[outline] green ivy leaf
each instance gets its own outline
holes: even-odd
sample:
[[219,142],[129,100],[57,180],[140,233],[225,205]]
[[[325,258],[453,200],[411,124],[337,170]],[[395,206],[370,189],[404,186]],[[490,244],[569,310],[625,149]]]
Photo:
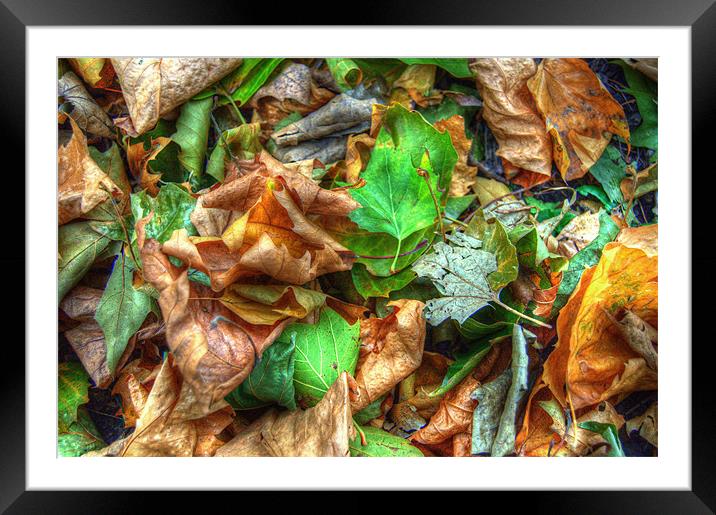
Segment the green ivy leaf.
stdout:
[[105,337],[107,363],[110,371],[114,372],[121,356],[126,348],[129,339],[138,331],[151,309],[151,297],[145,293],[139,291],[134,288],[132,282],[133,274],[128,260],[123,255],[115,260],[114,267],[96,311],[95,318],[102,329]]
[[292,410],[296,409],[294,382],[295,352],[295,333],[285,337],[285,333],[267,348],[247,379],[225,398],[235,409],[240,410],[252,409],[269,405],[275,403]]
[[181,113],[176,123],[176,131],[170,138],[180,146],[179,159],[180,164],[192,175],[202,176],[204,168],[204,162],[207,150],[211,111],[213,106],[213,99],[209,98],[201,100],[192,100],[184,104],[181,109]]
[[359,322],[351,325],[332,309],[325,308],[321,310],[319,321],[315,324],[292,323],[282,333],[290,337],[295,334],[296,351],[294,381],[297,400],[304,406],[313,406],[319,401],[343,371],[354,374],[359,354]]
[[72,424],[77,421],[77,414],[79,406],[88,402],[89,377],[80,362],[66,362],[59,364],[58,375],[58,428],[59,432],[67,432]]
[[190,216],[196,204],[196,199],[183,188],[175,184],[166,184],[159,190],[159,194],[154,199],[144,191],[131,196],[131,208],[135,221],[145,217],[153,210],[155,214],[145,227],[146,237],[155,239],[162,243],[168,240],[175,230],[185,228],[191,236],[198,234],[190,220]]
[[423,457],[422,452],[416,447],[410,444],[408,440],[391,434],[383,430],[369,426],[359,428],[364,432],[366,440],[366,446],[362,445],[359,433],[354,440],[350,442],[350,453],[352,457]]
[[107,247],[110,241],[108,237],[95,231],[88,220],[66,224],[59,227],[58,232],[58,250],[59,254],[58,273],[58,302],[79,282],[98,257]]

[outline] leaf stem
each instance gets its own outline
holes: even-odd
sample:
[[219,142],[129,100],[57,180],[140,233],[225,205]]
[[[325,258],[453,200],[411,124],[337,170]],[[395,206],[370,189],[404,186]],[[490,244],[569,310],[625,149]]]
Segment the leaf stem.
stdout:
[[447,240],[440,209],[439,204],[436,197],[431,184],[430,181],[429,173],[425,170],[421,168],[417,168],[416,171],[425,181],[434,204],[437,219],[438,219],[440,231],[444,242],[447,242]]
[[247,123],[245,119],[240,111],[233,98],[226,88],[221,84],[219,82],[218,86],[221,90],[221,93],[225,95],[228,99],[241,123],[245,124]]
[[552,326],[536,319],[528,316],[518,311],[506,304],[499,300],[498,295],[494,293],[492,301],[505,309],[521,318],[527,320],[536,325],[551,329]]

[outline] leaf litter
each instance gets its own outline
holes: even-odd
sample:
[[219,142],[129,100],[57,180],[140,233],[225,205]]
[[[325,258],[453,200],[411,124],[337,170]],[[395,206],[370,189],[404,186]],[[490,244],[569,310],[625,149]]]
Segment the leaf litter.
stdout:
[[92,58],[60,59],[58,73],[58,447],[60,456],[337,456],[368,457],[493,456],[649,456],[657,454],[658,324],[658,63],[645,59],[421,58]]

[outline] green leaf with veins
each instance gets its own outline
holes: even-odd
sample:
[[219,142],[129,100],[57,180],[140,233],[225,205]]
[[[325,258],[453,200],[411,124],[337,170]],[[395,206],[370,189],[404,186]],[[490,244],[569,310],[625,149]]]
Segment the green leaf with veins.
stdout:
[[449,391],[460,382],[481,362],[491,349],[492,345],[492,340],[478,343],[471,349],[466,352],[456,355],[455,361],[451,363],[441,384],[437,389],[429,393],[429,397],[435,397],[443,395]]
[[620,60],[617,62],[623,70],[629,87],[624,89],[624,91],[634,96],[642,120],[641,124],[630,133],[630,141],[633,147],[645,147],[654,150],[658,150],[658,95],[656,83],[651,80],[641,73]]
[[589,172],[602,186],[610,201],[614,204],[622,204],[624,200],[620,185],[622,181],[626,176],[626,164],[623,159],[620,151],[614,145],[609,145],[603,153],[598,161],[590,168]]
[[285,331],[278,339],[267,348],[247,379],[225,398],[235,409],[240,410],[252,409],[269,405],[274,403],[292,410],[296,409],[294,383],[295,351],[295,332],[287,337]]
[[[282,58],[266,58],[257,63],[248,59],[241,64],[232,75],[231,74],[220,82],[227,87],[235,104],[240,107],[249,101],[252,96],[265,84],[279,64],[285,59]],[[225,105],[231,103],[225,96],[219,99],[219,105]]]
[[452,75],[457,78],[469,78],[473,76],[469,68],[467,58],[400,58],[400,60],[408,64],[424,64],[435,65],[443,69]]
[[129,339],[138,331],[151,309],[151,297],[146,293],[136,290],[132,284],[133,274],[127,258],[122,255],[115,260],[114,267],[96,311],[95,318],[102,329],[105,337],[107,365],[110,371],[114,372],[119,361],[126,348]]
[[58,374],[58,432],[67,432],[72,424],[77,421],[77,414],[79,406],[88,402],[89,377],[81,363],[76,362],[59,363]]
[[365,434],[366,445],[362,445],[360,434],[357,434],[355,439],[349,443],[351,457],[424,457],[421,451],[407,440],[398,436],[393,435],[381,429],[369,426],[359,428]]
[[295,333],[295,349],[294,384],[297,399],[302,406],[315,406],[343,371],[354,374],[359,354],[359,322],[351,325],[332,309],[326,307],[321,310],[319,321],[314,324],[294,323],[285,328],[282,335],[289,337]]
[[58,270],[58,302],[79,282],[98,257],[107,247],[110,241],[108,237],[95,231],[89,221],[82,221],[63,225],[58,228],[58,251],[59,255]]
[[207,150],[211,111],[213,106],[213,98],[209,98],[201,100],[192,100],[184,104],[181,109],[181,113],[176,123],[176,131],[170,138],[180,146],[179,159],[180,164],[192,175],[201,176],[204,170],[204,163]]
[[93,146],[88,147],[90,156],[98,165],[122,191],[124,196],[121,202],[114,205],[115,201],[113,199],[109,199],[101,203],[84,215],[84,218],[97,221],[116,221],[123,205],[125,206],[131,192],[131,186],[128,179],[118,145],[113,142],[111,147],[103,153],[98,150]]

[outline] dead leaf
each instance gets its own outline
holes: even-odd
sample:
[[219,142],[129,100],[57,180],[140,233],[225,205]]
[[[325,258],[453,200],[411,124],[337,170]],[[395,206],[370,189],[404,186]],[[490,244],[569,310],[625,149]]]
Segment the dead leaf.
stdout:
[[546,58],[540,64],[536,73],[527,83],[539,111],[545,120],[547,130],[552,137],[554,158],[563,178],[568,181],[582,177],[599,159],[614,134],[623,137],[628,143],[630,135],[624,112],[620,104],[614,100],[584,60],[573,58]]
[[200,236],[211,236],[216,237],[221,235],[231,222],[232,222],[242,213],[218,208],[210,208],[203,206],[206,199],[206,195],[200,195],[194,209],[190,215],[190,219]]
[[600,224],[599,220],[600,216],[598,213],[585,212],[575,217],[567,223],[557,236],[558,246],[557,252],[561,255],[571,259],[575,254],[583,249],[593,241],[598,236]]
[[94,88],[105,88],[111,84],[115,74],[113,66],[108,58],[69,58],[68,61],[75,72],[90,86]]
[[470,61],[470,66],[477,79],[477,86],[483,101],[483,116],[499,144],[497,154],[510,164],[512,168],[507,167],[508,177],[514,182],[521,184],[520,175],[524,175],[528,186],[550,179],[552,167],[552,144],[533,98],[527,86],[527,82],[535,73],[537,69],[533,58],[483,58]]
[[344,159],[337,162],[328,170],[329,176],[335,177],[349,184],[355,184],[359,179],[360,173],[366,168],[372,149],[375,144],[375,139],[366,134],[358,134],[348,136],[346,155]]
[[391,100],[396,102],[399,97],[400,93],[395,90],[403,89],[412,100],[421,107],[425,107],[439,103],[443,97],[441,93],[433,90],[436,74],[436,66],[427,64],[416,64],[407,66],[399,78],[393,84],[393,91],[391,94]]
[[424,302],[403,299],[387,303],[395,309],[391,314],[382,319],[372,318],[361,321],[360,337],[361,341],[361,353],[356,370],[355,378],[358,386],[359,396],[352,404],[353,411],[357,412],[384,395],[402,380],[418,368],[422,359],[425,338],[426,324],[423,315]]
[[273,409],[261,417],[217,451],[216,456],[228,457],[249,456],[309,456],[313,457],[328,456],[349,457],[349,443],[355,436],[350,405],[349,376],[345,371],[336,380],[316,406],[307,410],[287,411],[279,412]]
[[192,419],[182,412],[182,396],[186,390],[182,388],[183,384],[182,377],[174,363],[173,357],[170,353],[164,361],[136,422],[136,429],[126,442],[121,456],[139,456],[143,457],[158,456],[211,456],[223,443],[215,437],[232,422],[233,410],[226,406],[197,419]]
[[338,216],[346,216],[352,211],[360,206],[345,189],[329,190],[322,188],[314,181],[297,170],[293,170],[263,151],[251,162],[239,161],[240,168],[244,170],[246,165],[253,165],[250,172],[226,183],[202,196],[203,201],[202,205],[206,207],[245,212],[259,202],[266,189],[268,180],[281,177],[294,196],[296,206],[305,214],[316,214]]
[[157,158],[158,154],[168,145],[173,141],[169,138],[161,137],[151,139],[150,148],[146,150],[143,142],[127,145],[127,162],[130,170],[135,178],[139,180],[141,188],[147,191],[150,195],[155,196],[158,194],[158,183],[161,178],[161,173],[153,173],[149,167],[150,163]]
[[119,197],[123,195],[122,190],[106,175],[89,155],[86,139],[82,131],[71,117],[72,135],[68,143],[58,148],[58,224],[62,225],[82,216],[101,203],[113,197]]
[[619,393],[656,389],[657,373],[648,367],[644,359],[630,347],[605,312],[615,316],[623,310],[631,311],[654,327],[658,325],[658,256],[648,254],[651,242],[656,240],[658,225],[647,226],[653,234],[640,240],[647,243],[645,249],[634,241],[630,247],[617,241],[607,244],[597,265],[584,271],[577,287],[557,319],[558,343],[544,364],[544,380],[560,403],[565,407],[570,403],[576,409],[594,405]]
[[108,138],[114,138],[114,127],[112,121],[106,113],[97,103],[87,91],[78,77],[73,72],[66,72],[58,81],[58,97],[62,98],[72,106],[72,110],[68,113],[77,123],[79,127],[91,134]]
[[290,63],[271,82],[258,90],[248,104],[256,109],[261,119],[266,122],[272,127],[281,120],[293,112],[297,112],[304,115],[314,111],[332,99],[336,95],[329,90],[318,86],[311,74],[310,68],[304,64]]
[[129,112],[129,119],[115,120],[115,124],[123,129],[132,137],[136,137],[153,128],[161,117],[191,98],[208,86],[222,78],[241,63],[242,58],[144,58],[113,58],[112,63],[117,74]]
[[442,132],[446,130],[449,134],[453,145],[458,154],[458,160],[453,171],[449,192],[449,196],[462,196],[466,195],[470,192],[470,188],[476,183],[477,167],[468,166],[468,157],[472,143],[465,135],[463,116],[455,115],[452,117],[438,121],[434,124],[435,128]]
[[457,434],[471,430],[473,412],[477,402],[470,397],[482,381],[486,382],[498,375],[497,370],[501,368],[500,374],[509,362],[511,354],[510,341],[507,345],[499,344],[492,347],[488,353],[472,372],[465,377],[462,381],[445,395],[437,411],[426,426],[415,433],[411,438],[415,442],[428,445],[435,445],[443,442]]
[[280,321],[288,319],[295,320],[302,319],[325,302],[326,295],[311,290],[294,286],[243,284],[231,284],[224,292],[220,299],[222,304],[239,316],[243,320],[254,325],[273,325]]
[[[220,303],[211,290],[188,279],[187,272],[174,267],[160,248],[160,244],[154,240],[147,240],[141,248],[144,278],[160,293],[159,303],[166,326],[166,340],[177,361],[177,365],[185,382],[194,392],[196,404],[192,408],[196,416],[204,416],[226,405],[224,397],[235,388],[248,376],[257,358],[280,334],[286,322],[280,322],[271,326],[255,326],[244,321]],[[137,240],[142,243],[143,233]]]
[[651,444],[656,447],[658,447],[658,404],[655,400],[643,414],[627,421],[626,426],[627,433],[630,434],[635,431]]
[[[288,185],[283,176],[267,179],[260,199],[226,229],[221,238],[203,237],[188,237],[185,230],[175,231],[171,239],[164,244],[163,250],[211,277],[213,290],[219,291],[241,278],[266,275],[291,284],[304,284],[325,273],[351,269],[354,258],[351,252],[339,244],[320,227],[305,216],[296,203],[302,200]],[[204,202],[212,207],[217,204]],[[237,207],[245,207],[242,202]]]

